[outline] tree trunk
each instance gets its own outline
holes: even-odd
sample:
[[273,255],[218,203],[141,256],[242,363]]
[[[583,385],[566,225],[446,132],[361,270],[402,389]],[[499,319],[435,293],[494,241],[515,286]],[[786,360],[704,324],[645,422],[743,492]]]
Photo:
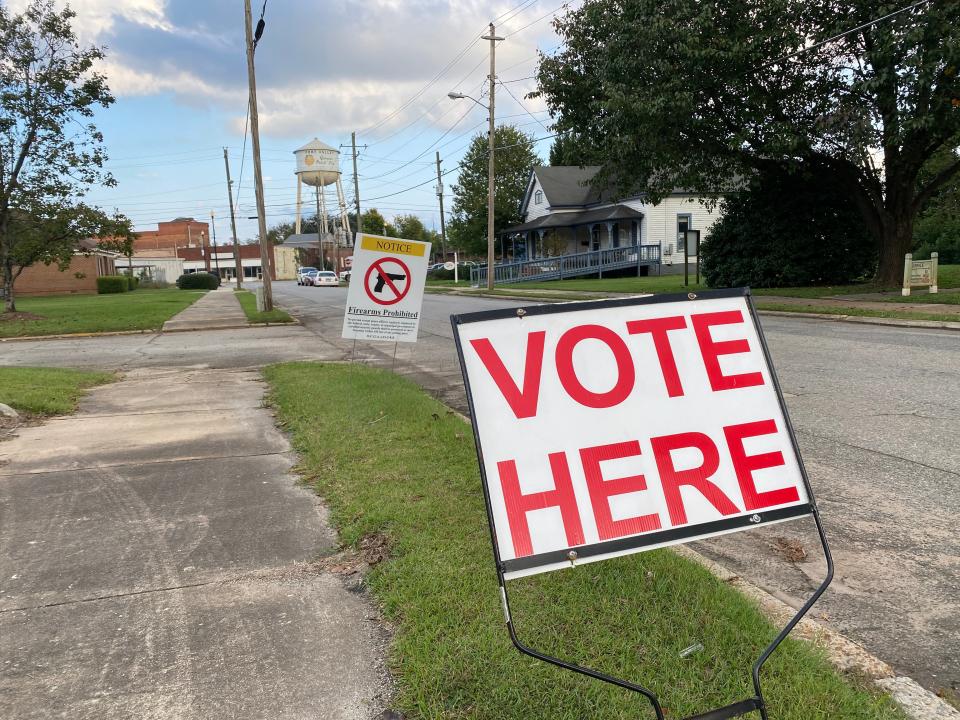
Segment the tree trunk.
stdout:
[[880,251],[879,264],[876,279],[878,284],[888,287],[901,287],[903,279],[904,255],[912,251],[913,243],[913,227],[914,217],[912,213],[904,212],[897,217],[888,218],[883,224]]
[[13,271],[12,264],[5,262],[3,264],[3,290],[4,303],[3,312],[16,312],[15,300],[14,299],[13,285],[15,277]]

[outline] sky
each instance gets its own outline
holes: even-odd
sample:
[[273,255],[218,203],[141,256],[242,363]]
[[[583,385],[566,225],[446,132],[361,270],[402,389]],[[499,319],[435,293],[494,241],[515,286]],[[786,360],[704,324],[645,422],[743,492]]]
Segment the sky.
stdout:
[[[450,100],[446,93],[457,90],[488,104],[489,42],[481,39],[492,20],[503,41],[498,43],[495,112],[498,124],[512,123],[537,137],[549,136],[550,119],[541,101],[524,97],[535,88],[537,51],[554,52],[559,43],[550,20],[564,9],[559,0],[268,0],[253,0],[254,25],[262,10],[266,27],[255,54],[267,227],[294,218],[296,191],[294,150],[315,137],[340,150],[344,189],[351,207],[354,197],[350,132],[357,132],[361,210],[376,207],[389,219],[398,214],[414,214],[439,231],[435,154],[439,149],[443,171],[455,168],[475,134],[485,133],[487,110],[468,100]],[[108,55],[100,69],[117,101],[95,117],[110,158],[107,166],[118,182],[117,188],[96,187],[87,198],[107,210],[118,209],[132,219],[136,230],[155,229],[158,222],[186,215],[207,221],[213,211],[218,241],[231,238],[223,149],[228,147],[240,240],[255,239],[257,228],[251,141],[247,132],[247,78],[242,0],[72,0],[75,29],[82,43],[104,46]],[[455,172],[444,176],[446,212],[451,209]],[[540,157],[547,159],[551,139],[536,144]],[[27,0],[5,0],[12,12],[22,9]],[[305,216],[315,203],[305,195]],[[327,203],[336,201],[331,187]]]

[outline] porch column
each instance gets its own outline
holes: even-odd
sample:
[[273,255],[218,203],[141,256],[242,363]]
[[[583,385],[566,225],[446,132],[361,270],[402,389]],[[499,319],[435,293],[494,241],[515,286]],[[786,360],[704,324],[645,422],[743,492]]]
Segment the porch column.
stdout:
[[614,243],[613,228],[616,223],[608,222],[604,224],[606,224],[607,231],[608,247],[611,249],[615,247]]

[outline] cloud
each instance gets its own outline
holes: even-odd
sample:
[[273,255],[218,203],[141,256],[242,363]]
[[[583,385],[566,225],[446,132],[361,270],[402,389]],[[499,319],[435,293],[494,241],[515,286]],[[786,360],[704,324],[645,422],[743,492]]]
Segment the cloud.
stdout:
[[[520,0],[363,0],[290,1],[267,4],[265,33],[257,49],[257,77],[262,130],[278,137],[296,138],[316,134],[330,135],[375,126],[371,137],[383,137],[416,120],[446,130],[464,111],[452,110],[445,94],[454,89],[478,96],[486,76],[488,44],[480,39],[489,20],[517,8]],[[78,33],[84,41],[106,44],[109,56],[102,68],[117,98],[168,94],[187,106],[210,105],[230,114],[230,128],[243,132],[247,85],[242,5],[232,0],[72,0]],[[555,0],[540,0],[501,23],[497,32],[509,36],[496,50],[503,79],[533,74],[537,41],[553,37],[548,20],[542,20],[512,36],[508,35],[556,8]],[[10,0],[11,7],[23,6],[27,0]],[[510,85],[517,97],[525,84]],[[505,96],[512,112],[522,112]],[[418,97],[414,97],[429,83],[433,84]]]

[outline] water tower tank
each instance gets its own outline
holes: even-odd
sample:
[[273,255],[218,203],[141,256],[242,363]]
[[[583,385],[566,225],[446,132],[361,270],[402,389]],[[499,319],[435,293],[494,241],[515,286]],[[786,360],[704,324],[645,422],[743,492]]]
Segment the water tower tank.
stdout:
[[340,174],[339,167],[339,151],[316,138],[295,151],[297,168],[296,172],[304,183],[313,186],[325,186],[336,183]]

